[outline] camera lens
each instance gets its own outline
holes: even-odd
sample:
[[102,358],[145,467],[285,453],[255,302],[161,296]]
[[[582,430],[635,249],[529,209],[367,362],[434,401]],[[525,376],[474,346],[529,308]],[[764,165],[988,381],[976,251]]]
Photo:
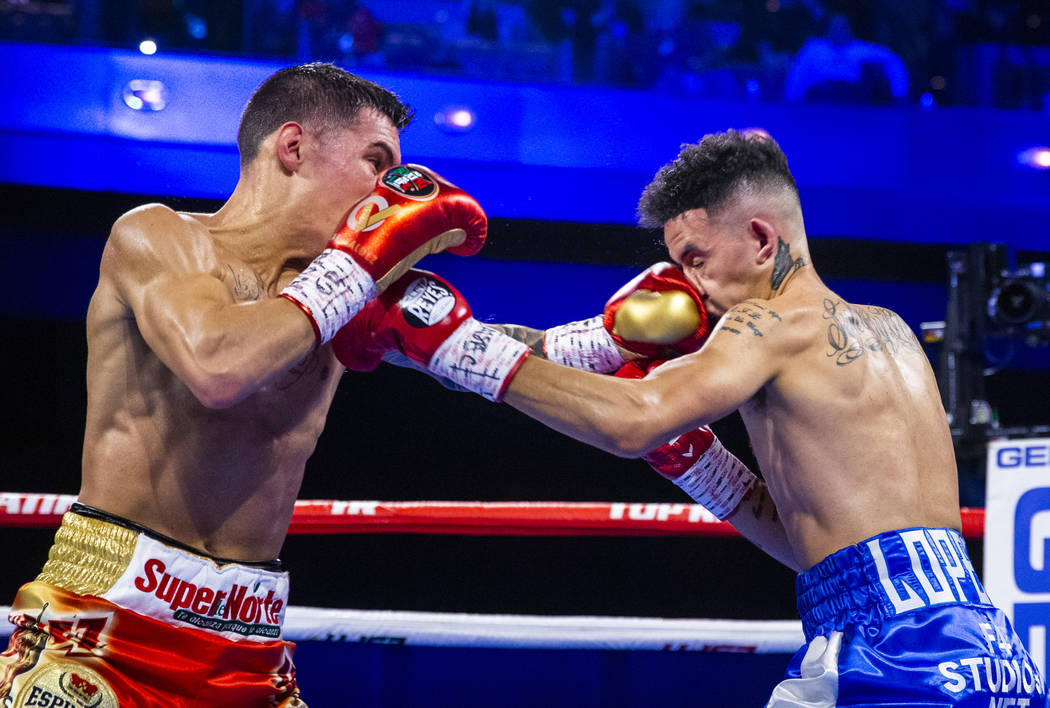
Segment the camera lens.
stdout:
[[995,299],[997,319],[1009,324],[1021,324],[1026,322],[1034,316],[1042,304],[1045,296],[1034,283],[1022,281],[1007,281],[999,289]]

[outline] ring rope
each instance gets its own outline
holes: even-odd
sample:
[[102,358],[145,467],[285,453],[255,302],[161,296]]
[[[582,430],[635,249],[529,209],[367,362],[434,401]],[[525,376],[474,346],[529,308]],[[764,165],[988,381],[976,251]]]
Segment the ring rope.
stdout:
[[[805,642],[801,622],[797,620],[673,619],[640,617],[512,615],[341,609],[288,606],[282,633],[284,639],[296,642],[334,642],[407,646],[536,649],[560,649],[690,651],[763,654],[792,654]],[[13,627],[0,621],[0,639],[9,636]],[[10,607],[0,606],[0,617],[9,615]]]
[[[538,536],[674,536],[735,537],[740,535],[729,523],[718,521],[703,505],[679,503],[565,502],[348,501],[329,500],[300,500],[295,503],[289,534],[403,533]],[[76,495],[0,492],[0,527],[57,528],[63,514],[76,499]],[[962,535],[970,540],[984,538],[985,511],[980,508],[963,508],[962,513]]]

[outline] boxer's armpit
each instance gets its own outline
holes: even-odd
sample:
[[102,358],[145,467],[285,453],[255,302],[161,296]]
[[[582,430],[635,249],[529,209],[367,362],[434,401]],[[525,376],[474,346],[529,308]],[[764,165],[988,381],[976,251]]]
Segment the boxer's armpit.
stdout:
[[537,355],[543,356],[544,330],[537,329],[519,325],[507,324],[491,324],[485,323],[490,327],[497,330],[526,345]]

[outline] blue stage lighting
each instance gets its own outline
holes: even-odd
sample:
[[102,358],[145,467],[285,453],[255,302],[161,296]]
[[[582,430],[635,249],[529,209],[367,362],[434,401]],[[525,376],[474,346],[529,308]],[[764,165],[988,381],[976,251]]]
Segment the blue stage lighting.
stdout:
[[1018,154],[1017,159],[1020,164],[1034,169],[1043,170],[1050,170],[1050,147],[1044,146],[1034,146],[1023,151]]
[[124,103],[133,110],[159,111],[165,108],[169,99],[169,93],[167,88],[161,81],[153,80],[136,79],[128,82],[125,86],[123,92]]
[[436,114],[434,119],[438,126],[447,132],[452,133],[464,133],[470,130],[476,122],[476,115],[470,108],[462,106],[448,106]]

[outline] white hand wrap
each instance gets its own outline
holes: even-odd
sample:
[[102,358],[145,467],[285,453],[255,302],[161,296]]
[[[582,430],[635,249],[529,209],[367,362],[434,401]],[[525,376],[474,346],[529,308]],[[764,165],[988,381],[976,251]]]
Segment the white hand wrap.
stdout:
[[324,251],[282,291],[281,295],[295,302],[309,317],[319,344],[327,342],[377,294],[376,284],[372,277],[345,252],[329,248]]
[[550,361],[576,369],[601,373],[608,373],[616,370],[623,366],[625,362],[612,338],[604,327],[602,316],[596,316],[588,319],[554,327],[546,330],[544,340],[544,356]]
[[469,317],[436,350],[427,367],[430,372],[468,390],[479,394],[492,401],[500,401],[512,376],[530,351],[528,346]]
[[715,438],[710,448],[702,454],[688,470],[672,481],[683,490],[695,501],[706,508],[722,521],[731,514],[759,479]]

